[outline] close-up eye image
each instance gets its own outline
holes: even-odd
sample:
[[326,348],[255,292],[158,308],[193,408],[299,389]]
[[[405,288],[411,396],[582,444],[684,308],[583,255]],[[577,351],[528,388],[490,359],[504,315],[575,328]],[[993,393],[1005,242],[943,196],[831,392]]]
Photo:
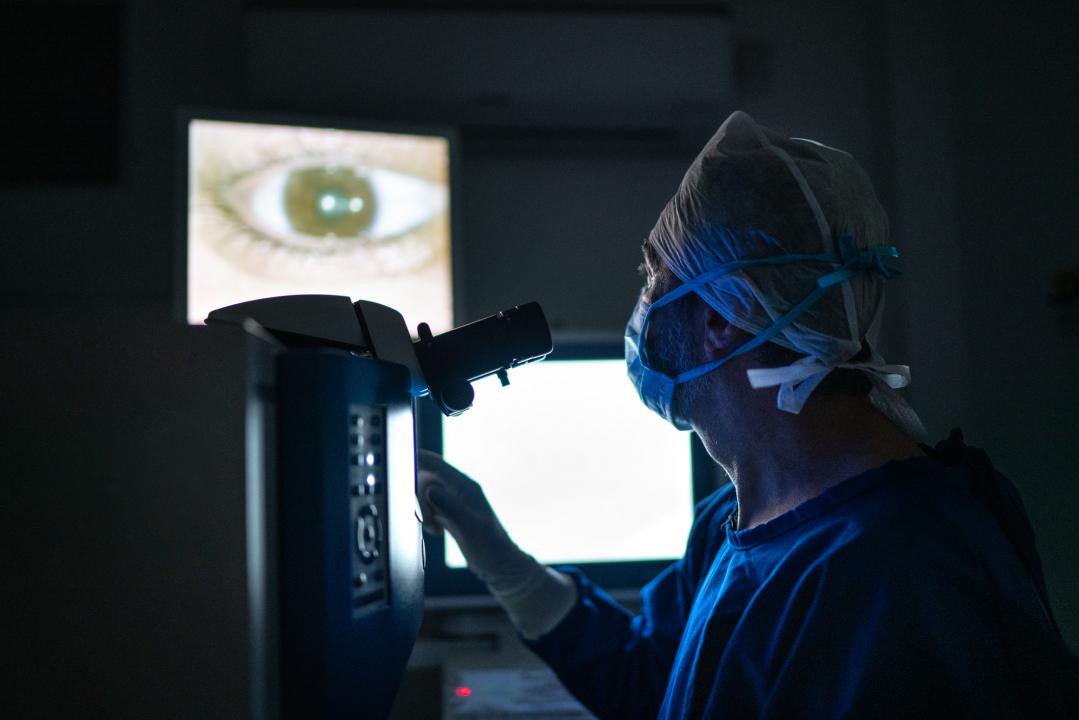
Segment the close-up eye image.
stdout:
[[437,330],[451,326],[451,294],[448,139],[441,136],[195,119],[190,122],[188,156],[187,321],[199,324],[212,309],[256,298],[305,293],[362,297],[400,309],[410,326],[422,320]]

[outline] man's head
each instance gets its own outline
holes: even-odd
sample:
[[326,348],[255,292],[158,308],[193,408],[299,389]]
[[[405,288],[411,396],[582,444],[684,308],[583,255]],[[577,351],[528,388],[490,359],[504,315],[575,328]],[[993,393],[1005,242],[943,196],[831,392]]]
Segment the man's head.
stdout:
[[[657,369],[673,377],[689,369],[710,362],[752,339],[753,335],[729,323],[695,293],[690,293],[683,298],[658,312],[649,327],[647,342],[650,357]],[[863,371],[837,367],[823,379],[814,391],[816,398],[842,397],[867,399],[874,385]],[[647,301],[660,297],[679,286],[681,282],[646,242],[641,249],[645,258],[638,269],[644,284],[642,291]],[[689,421],[695,413],[691,409],[694,404],[715,402],[713,376],[676,386],[673,399],[674,416]],[[772,342],[766,342],[748,353],[740,366],[757,367],[782,367],[796,362],[804,356]],[[856,362],[868,360],[870,356],[868,348],[864,348],[852,359]],[[745,384],[744,369],[739,368],[742,373],[740,377],[735,372],[735,380]]]
[[[797,414],[811,394],[864,397],[876,389],[902,385],[906,379],[883,361],[874,349],[882,306],[884,280],[895,273],[886,263],[887,219],[864,172],[848,154],[805,140],[790,140],[759,126],[743,113],[733,114],[697,157],[645,243],[646,303],[654,303],[680,284],[689,283],[693,291],[653,310],[648,323],[647,352],[659,370],[672,378],[693,367],[732,361],[743,387],[778,387],[777,409]],[[693,393],[707,385],[701,378],[676,385],[672,411],[689,413]],[[917,420],[893,392],[884,403]]]

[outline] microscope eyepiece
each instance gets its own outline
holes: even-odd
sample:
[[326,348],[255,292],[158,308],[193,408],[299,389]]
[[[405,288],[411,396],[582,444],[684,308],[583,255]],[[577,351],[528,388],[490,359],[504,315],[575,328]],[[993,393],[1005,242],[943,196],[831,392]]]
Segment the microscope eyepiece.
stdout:
[[257,299],[215,310],[208,315],[207,323],[254,324],[286,347],[334,347],[403,365],[410,371],[412,396],[420,396],[428,390],[445,415],[457,415],[470,407],[475,397],[471,382],[493,374],[505,385],[509,384],[508,370],[543,358],[553,350],[549,327],[540,304],[533,302],[514,307],[435,336],[425,322],[418,326],[418,340],[412,341],[402,316],[396,310],[372,301],[360,300],[353,303],[347,297],[324,295],[297,295]]
[[551,352],[553,348],[549,327],[539,303],[533,302],[511,308],[436,336],[424,322],[418,326],[418,339],[414,344],[415,351],[432,396],[445,415],[458,415],[470,406],[474,397],[471,382],[493,374],[498,375],[504,385],[509,383],[507,370],[541,359]]

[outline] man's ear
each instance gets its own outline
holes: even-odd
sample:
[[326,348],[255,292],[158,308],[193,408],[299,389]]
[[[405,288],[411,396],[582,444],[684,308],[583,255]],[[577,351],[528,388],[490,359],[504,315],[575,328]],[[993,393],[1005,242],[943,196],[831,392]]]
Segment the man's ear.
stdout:
[[710,359],[717,359],[725,356],[746,342],[750,337],[749,333],[728,322],[725,318],[707,303],[702,302],[704,309],[704,324],[703,347],[706,356]]

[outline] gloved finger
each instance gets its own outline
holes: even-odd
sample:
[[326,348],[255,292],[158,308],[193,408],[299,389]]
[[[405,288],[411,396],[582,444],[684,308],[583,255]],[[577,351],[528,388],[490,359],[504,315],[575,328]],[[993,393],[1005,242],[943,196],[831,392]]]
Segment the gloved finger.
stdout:
[[428,470],[422,468],[417,471],[417,495],[423,500],[427,489],[433,484],[441,482],[438,475]]
[[501,541],[504,532],[480,485],[441,458],[438,454],[421,450],[418,477],[418,492],[426,509],[425,517],[429,509],[433,522],[453,535],[467,557],[474,556],[488,543]]
[[427,492],[433,485],[440,482],[436,476],[428,472],[422,470],[418,473],[417,492],[417,499],[419,506],[424,530],[432,534],[439,534],[443,528],[439,514],[437,510],[428,498]]
[[419,470],[433,474],[450,485],[468,485],[474,482],[470,477],[446,461],[441,455],[421,448],[419,452]]
[[442,536],[445,530],[439,525],[431,523],[423,522],[421,525],[422,532],[433,538],[436,538]]
[[470,529],[476,530],[485,523],[486,515],[482,510],[488,506],[482,504],[478,512],[470,498],[459,493],[457,488],[447,486],[440,477],[421,469],[419,476],[418,498],[425,523],[431,524],[433,531],[447,530],[456,538],[460,539],[461,533]]
[[456,537],[458,533],[458,528],[472,524],[478,519],[475,512],[471,510],[467,502],[442,484],[437,482],[429,485],[424,492],[426,501],[433,510],[435,518],[439,525],[448,530]]

